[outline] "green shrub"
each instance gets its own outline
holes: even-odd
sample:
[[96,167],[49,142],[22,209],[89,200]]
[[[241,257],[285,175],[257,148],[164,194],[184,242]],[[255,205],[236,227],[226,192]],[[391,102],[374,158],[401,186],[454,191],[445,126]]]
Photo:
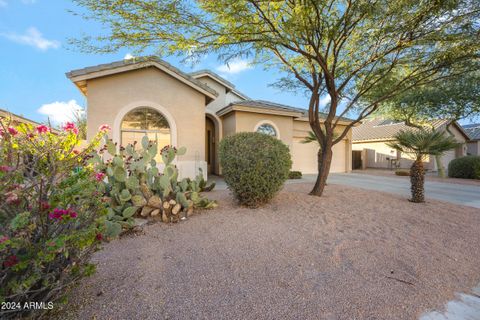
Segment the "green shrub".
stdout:
[[280,189],[288,177],[290,168],[292,163],[288,147],[281,141],[273,137],[261,133],[251,132],[245,132],[226,137],[221,141],[219,150],[220,162],[222,168],[225,181],[231,191],[240,204],[250,207],[257,207],[271,200]]
[[410,176],[410,171],[406,170],[396,170],[395,173],[398,176]]
[[178,169],[174,163],[175,157],[185,154],[186,149],[166,146],[160,152],[164,166],[163,173],[158,170],[156,158],[158,151],[156,142],[150,141],[147,136],[143,137],[139,147],[131,144],[117,148],[116,144],[105,135],[103,148],[98,153],[94,153],[90,162],[94,165],[100,185],[105,194],[105,199],[108,205],[108,212],[106,225],[107,229],[106,233],[107,237],[116,237],[122,232],[130,229],[135,226],[137,216],[160,219],[164,222],[178,222],[182,217],[186,217],[195,208],[212,208],[216,206],[216,202],[201,196],[199,192],[213,190],[214,184],[208,186],[201,171],[194,181],[188,178],[178,181]]
[[90,256],[97,248],[104,230],[106,209],[92,170],[86,166],[85,160],[93,149],[99,137],[83,151],[76,150],[79,144],[78,130],[73,123],[67,123],[63,132],[54,135],[46,125],[40,125],[35,128],[29,125],[13,127],[5,119],[0,125],[0,302],[7,302],[12,306],[22,306],[14,310],[0,309],[0,318],[40,317],[45,310],[30,310],[22,308],[26,302],[44,303],[47,309],[61,297],[64,289],[84,276],[91,274],[94,270],[94,266],[88,263]]
[[448,166],[448,173],[449,177],[455,178],[474,179],[480,179],[480,156],[467,156],[458,158],[451,161]]
[[302,177],[302,173],[299,171],[290,171],[289,173],[289,177],[287,178],[292,179],[301,179]]

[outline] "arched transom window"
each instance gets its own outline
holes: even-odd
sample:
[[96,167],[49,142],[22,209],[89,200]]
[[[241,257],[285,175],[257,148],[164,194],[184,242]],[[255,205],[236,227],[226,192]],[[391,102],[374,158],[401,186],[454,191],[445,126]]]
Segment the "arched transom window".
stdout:
[[256,131],[260,133],[266,134],[275,137],[277,137],[277,133],[274,127],[271,125],[267,123],[264,123],[259,126],[258,127]]
[[[121,123],[121,144],[124,146],[130,143],[131,145],[135,141],[140,142],[143,136],[147,135],[150,141],[157,141],[159,152],[165,146],[171,144],[171,134],[168,122],[164,116],[159,112],[153,109],[146,107],[141,107],[133,110],[126,114]],[[161,162],[161,156],[158,154],[155,158],[157,162]]]

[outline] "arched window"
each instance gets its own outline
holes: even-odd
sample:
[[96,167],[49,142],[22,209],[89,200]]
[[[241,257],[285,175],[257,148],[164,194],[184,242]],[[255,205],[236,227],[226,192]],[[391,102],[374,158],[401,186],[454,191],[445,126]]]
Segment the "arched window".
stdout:
[[[153,109],[145,107],[141,107],[133,110],[126,114],[121,123],[121,145],[133,144],[134,141],[140,142],[143,136],[147,135],[150,140],[157,141],[159,152],[165,146],[171,144],[171,136],[169,124],[165,117],[157,111]],[[157,162],[161,162],[161,156],[158,154],[155,158]]]
[[267,123],[262,123],[256,130],[257,132],[269,135],[275,137],[277,137],[277,133],[274,127],[271,125]]

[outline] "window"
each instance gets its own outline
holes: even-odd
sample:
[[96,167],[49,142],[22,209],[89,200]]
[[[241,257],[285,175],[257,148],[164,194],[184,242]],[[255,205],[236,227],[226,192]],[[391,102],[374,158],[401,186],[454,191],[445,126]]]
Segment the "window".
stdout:
[[[165,117],[157,111],[153,109],[145,107],[141,107],[130,111],[123,119],[121,125],[121,145],[133,144],[134,141],[140,142],[143,136],[147,135],[149,139],[157,142],[159,151],[165,146],[171,144],[171,137],[169,124]],[[161,162],[161,157],[159,152],[154,159],[158,162]]]
[[277,137],[277,133],[275,129],[272,125],[265,123],[258,127],[256,131],[260,133],[266,134],[275,137]]

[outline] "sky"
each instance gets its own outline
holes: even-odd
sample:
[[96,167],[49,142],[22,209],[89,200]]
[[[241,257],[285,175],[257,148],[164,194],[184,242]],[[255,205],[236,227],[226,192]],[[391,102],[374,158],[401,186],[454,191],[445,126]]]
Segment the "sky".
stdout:
[[[36,121],[42,122],[48,119],[57,124],[71,120],[74,110],[83,110],[86,104],[85,98],[70,80],[65,76],[66,72],[77,69],[120,60],[132,56],[128,47],[114,54],[91,54],[78,52],[76,48],[68,44],[68,39],[80,37],[84,34],[96,35],[101,26],[96,22],[84,20],[80,17],[73,15],[69,10],[82,11],[67,0],[0,0],[0,108]],[[175,57],[161,57],[170,63],[186,72],[202,69],[210,69],[235,84],[238,90],[253,99],[261,99],[303,108],[307,108],[307,98],[301,94],[297,95],[290,92],[283,92],[269,86],[280,76],[276,72],[263,70],[260,66],[252,67],[246,60],[238,60],[226,66],[215,58],[208,56],[193,67],[182,63]]]

